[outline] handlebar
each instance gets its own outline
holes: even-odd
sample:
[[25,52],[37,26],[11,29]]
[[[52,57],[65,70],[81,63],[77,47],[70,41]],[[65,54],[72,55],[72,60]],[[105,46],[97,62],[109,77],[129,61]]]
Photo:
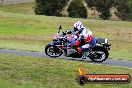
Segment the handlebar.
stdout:
[[72,34],[72,32],[70,31],[61,32],[64,34],[62,35]]

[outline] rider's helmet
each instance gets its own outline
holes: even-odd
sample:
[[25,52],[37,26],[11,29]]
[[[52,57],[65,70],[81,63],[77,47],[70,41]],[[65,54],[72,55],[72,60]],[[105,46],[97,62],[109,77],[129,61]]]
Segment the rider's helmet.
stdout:
[[81,31],[83,27],[83,25],[81,21],[79,21],[75,23],[74,26],[74,31]]

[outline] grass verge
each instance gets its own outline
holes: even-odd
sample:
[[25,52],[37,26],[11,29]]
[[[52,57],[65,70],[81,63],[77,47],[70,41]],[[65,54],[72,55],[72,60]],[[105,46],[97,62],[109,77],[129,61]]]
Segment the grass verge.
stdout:
[[44,58],[38,59],[30,57],[20,57],[12,55],[0,55],[0,88],[83,88],[106,88],[131,88],[132,86],[131,82],[130,84],[87,84],[83,86],[79,86],[76,82],[76,80],[75,80],[78,73],[78,67],[80,64],[86,69],[87,73],[92,74],[90,73],[97,74],[116,74],[120,73],[121,74],[125,74],[130,73],[131,77],[132,75],[132,70],[127,68],[118,67],[114,67],[102,65],[99,65],[91,63],[87,63],[75,61],[71,61],[62,59],[58,59]]
[[25,14],[34,14],[34,12],[33,7],[34,9],[34,3],[32,2],[30,3],[26,3],[14,4],[10,4],[4,5],[0,4],[0,10],[8,12],[20,13]]

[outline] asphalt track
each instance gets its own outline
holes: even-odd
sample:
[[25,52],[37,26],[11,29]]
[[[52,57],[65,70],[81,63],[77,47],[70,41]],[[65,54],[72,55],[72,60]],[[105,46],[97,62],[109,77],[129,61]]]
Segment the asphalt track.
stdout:
[[[0,49],[0,54],[11,54],[19,56],[27,56],[31,57],[40,58],[47,57],[47,58],[49,57],[44,54],[46,53],[36,52],[22,51],[14,50],[4,49]],[[123,67],[132,68],[132,61],[120,60],[111,59],[107,59],[107,60],[101,63],[95,63],[98,64],[102,64],[112,66],[118,66]],[[78,61],[82,61],[90,63],[94,63],[96,62],[92,62],[89,58],[84,60],[83,60],[80,58],[71,58],[62,56],[58,58],[63,58],[67,60],[73,60],[71,61],[75,60]]]

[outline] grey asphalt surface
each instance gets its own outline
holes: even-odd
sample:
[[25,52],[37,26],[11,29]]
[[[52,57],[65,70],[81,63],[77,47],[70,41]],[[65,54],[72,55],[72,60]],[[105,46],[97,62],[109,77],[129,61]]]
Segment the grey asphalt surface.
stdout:
[[[19,56],[26,56],[38,58],[48,57],[49,56],[45,55],[45,53],[37,52],[21,51],[15,50],[4,49],[0,49],[0,54],[11,54]],[[123,67],[132,68],[132,61],[121,60],[107,59],[107,60],[101,63],[95,63],[98,64],[102,64],[112,66],[119,66]],[[96,62],[92,62],[89,58],[82,60],[84,59],[78,58],[71,58],[62,56],[58,58],[63,58],[67,60],[71,60],[74,61],[74,60],[87,62],[90,63],[94,63]]]

